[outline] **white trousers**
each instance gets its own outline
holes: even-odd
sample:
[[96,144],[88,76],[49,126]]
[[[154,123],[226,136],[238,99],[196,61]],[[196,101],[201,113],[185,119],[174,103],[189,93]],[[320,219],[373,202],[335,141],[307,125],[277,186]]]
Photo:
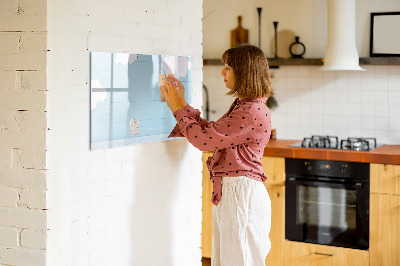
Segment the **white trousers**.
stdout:
[[213,231],[212,244],[212,257],[211,262],[212,266],[261,266],[265,265],[265,259],[271,247],[269,236],[271,221],[271,202],[267,191],[263,183],[244,176],[238,177],[222,177],[222,195],[221,200],[217,206],[213,205],[212,216]]

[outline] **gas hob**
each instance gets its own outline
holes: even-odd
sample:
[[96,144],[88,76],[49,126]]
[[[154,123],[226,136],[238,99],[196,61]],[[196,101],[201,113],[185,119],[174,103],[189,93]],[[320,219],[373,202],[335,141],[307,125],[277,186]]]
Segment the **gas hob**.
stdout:
[[305,137],[302,141],[288,146],[295,147],[310,148],[333,149],[343,150],[366,151],[370,151],[377,148],[377,147],[382,146],[377,144],[376,138],[352,137],[345,139],[338,140],[340,139],[336,136],[324,136],[314,135],[310,137]]

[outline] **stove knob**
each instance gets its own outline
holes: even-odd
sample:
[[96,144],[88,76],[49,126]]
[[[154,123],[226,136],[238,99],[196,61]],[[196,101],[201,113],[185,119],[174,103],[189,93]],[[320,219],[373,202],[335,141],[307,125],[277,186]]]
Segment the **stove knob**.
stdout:
[[306,162],[305,165],[306,165],[306,169],[307,171],[311,171],[312,169],[311,163],[310,162]]
[[341,174],[344,174],[345,173],[347,168],[347,164],[342,164],[340,171]]

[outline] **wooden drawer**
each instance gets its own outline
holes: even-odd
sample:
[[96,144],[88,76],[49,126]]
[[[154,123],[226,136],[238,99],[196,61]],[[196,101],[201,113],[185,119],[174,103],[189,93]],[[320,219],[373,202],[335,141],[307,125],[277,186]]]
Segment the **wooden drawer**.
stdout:
[[369,265],[369,252],[367,251],[352,249],[328,246],[296,242],[285,240],[285,249],[284,254],[285,261],[284,265],[287,266],[354,266],[364,266]]

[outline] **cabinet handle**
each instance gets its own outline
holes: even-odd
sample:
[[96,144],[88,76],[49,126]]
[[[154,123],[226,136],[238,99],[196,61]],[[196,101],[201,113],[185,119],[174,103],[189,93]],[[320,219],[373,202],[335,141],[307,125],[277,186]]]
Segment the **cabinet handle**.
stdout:
[[324,253],[314,252],[314,254],[318,255],[331,256],[332,256],[332,257],[336,255],[334,254],[330,254]]

